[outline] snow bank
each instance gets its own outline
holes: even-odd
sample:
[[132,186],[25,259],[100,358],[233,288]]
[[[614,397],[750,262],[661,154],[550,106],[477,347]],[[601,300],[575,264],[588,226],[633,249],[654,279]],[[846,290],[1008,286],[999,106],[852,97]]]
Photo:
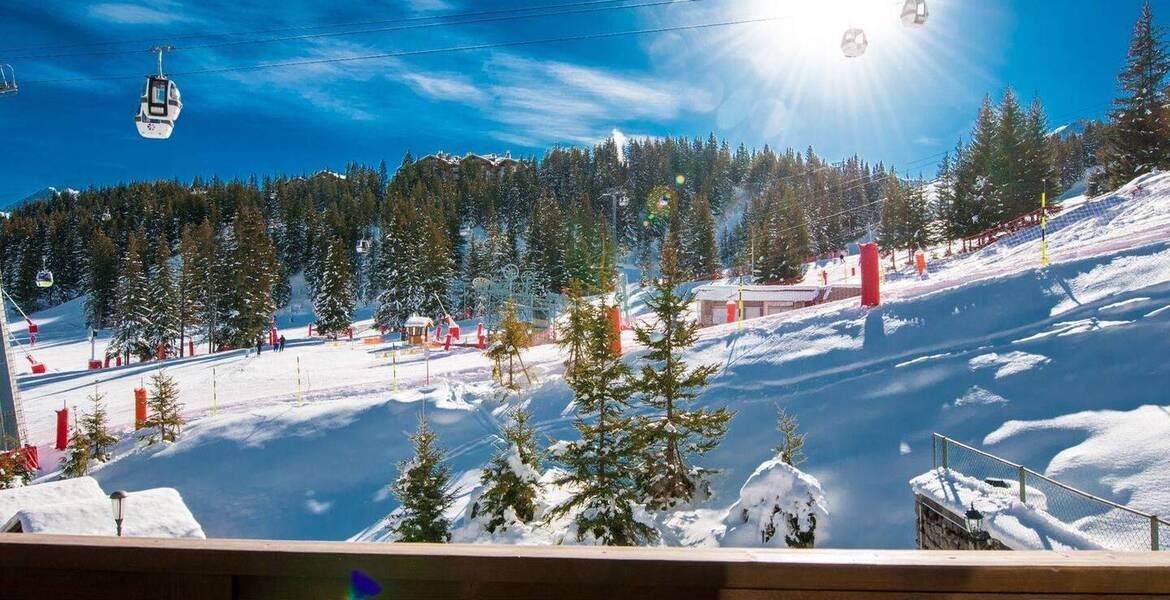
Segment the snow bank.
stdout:
[[[1028,421],[1012,419],[984,437],[984,444],[1009,448],[1057,439],[1060,450],[1046,463],[1045,475],[1096,495],[1119,500],[1126,506],[1149,514],[1170,515],[1170,406],[1146,405],[1127,411],[1105,410],[1084,411],[1053,418]],[[1127,513],[1103,509],[1094,514],[1077,518],[1077,527],[1086,532],[1115,537],[1127,535],[1148,539],[1148,522]]]
[[22,509],[33,507],[43,507],[58,503],[71,503],[101,500],[108,502],[108,498],[96,481],[91,477],[76,478],[0,490],[0,524],[5,523]]
[[[997,488],[982,481],[940,468],[915,477],[909,483],[914,493],[932,499],[961,517],[972,506],[984,515],[983,527],[995,539],[1016,550],[1099,550],[1105,548],[1084,534],[1043,511],[1020,503],[1016,498],[1017,488]],[[1031,504],[1044,505],[1040,491],[1029,487],[1026,491]]]
[[760,465],[741,488],[738,501],[729,508],[723,521],[727,529],[720,545],[739,547],[800,547],[806,536],[813,534],[817,543],[823,543],[827,538],[828,513],[822,489],[817,479],[783,462],[777,457]]
[[[168,488],[159,488],[128,493],[125,503],[125,515],[122,534],[129,537],[183,538],[205,538],[204,532],[196,521],[176,490]],[[65,535],[96,535],[113,536],[117,534],[116,524],[112,518],[110,500],[103,494],[102,498],[53,503],[21,509],[10,520],[5,529],[9,530],[18,522],[22,533],[60,534]]]

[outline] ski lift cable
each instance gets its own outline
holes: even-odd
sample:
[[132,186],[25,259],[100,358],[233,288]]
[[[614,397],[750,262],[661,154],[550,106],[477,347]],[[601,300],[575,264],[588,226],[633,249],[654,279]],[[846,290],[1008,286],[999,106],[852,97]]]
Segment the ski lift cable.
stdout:
[[[194,39],[278,33],[335,27],[349,27],[365,25],[373,25],[480,16],[495,14],[521,12],[530,10],[551,9],[573,6],[604,4],[609,4],[625,0],[592,0],[581,2],[572,2],[543,6],[528,6],[482,11],[472,11],[391,19],[368,20],[312,25],[301,25],[273,28],[224,32],[212,32],[171,35],[166,39]],[[0,52],[23,52],[46,49],[77,48],[131,44],[154,43],[158,37],[118,40],[110,40],[63,45],[59,44],[48,44],[31,46],[0,48]]]
[[[537,13],[489,16],[455,21],[445,21],[424,23],[402,24],[379,28],[309,33],[289,36],[254,39],[239,39],[188,45],[175,45],[174,50],[190,50],[228,47],[347,36],[446,27],[464,25],[513,21],[547,17],[653,7],[684,3],[700,2],[704,0],[655,0],[644,2],[614,6],[576,6],[571,8],[541,7]],[[39,54],[8,56],[5,60],[22,59],[38,59],[83,56],[101,56],[134,54],[140,52],[138,48],[112,50]],[[618,0],[606,0],[610,3]]]
[[[492,49],[541,45],[555,43],[619,38],[662,33],[703,30],[782,21],[793,18],[789,16],[775,16],[683,25],[667,26],[652,28],[603,32],[531,39],[423,49],[397,51],[371,54],[300,60],[209,68],[171,73],[170,76],[182,76],[211,74],[313,65],[341,63],[415,56],[431,55]],[[99,75],[92,76],[31,80],[25,80],[25,84],[38,84],[139,79],[142,75]]]
[[21,308],[19,305],[11,296],[7,291],[0,288],[0,292],[2,292],[3,296],[7,298],[17,310],[27,321],[31,322],[31,320],[25,312]]

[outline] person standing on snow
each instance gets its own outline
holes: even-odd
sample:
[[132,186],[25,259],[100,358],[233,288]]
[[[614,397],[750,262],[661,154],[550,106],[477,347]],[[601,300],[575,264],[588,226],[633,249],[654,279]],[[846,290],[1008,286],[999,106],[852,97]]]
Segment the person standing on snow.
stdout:
[[263,343],[263,339],[262,337],[258,339],[256,346],[257,351],[257,355],[261,354],[262,353]]
[[285,348],[286,340],[285,335],[281,334],[278,340],[278,351],[283,352],[284,348]]

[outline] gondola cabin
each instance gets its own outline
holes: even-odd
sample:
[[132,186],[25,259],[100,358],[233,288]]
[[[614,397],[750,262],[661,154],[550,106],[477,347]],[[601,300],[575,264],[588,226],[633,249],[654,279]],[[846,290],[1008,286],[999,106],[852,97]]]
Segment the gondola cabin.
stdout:
[[404,338],[409,345],[421,346],[426,344],[428,340],[428,332],[434,325],[433,321],[429,318],[417,315],[413,315],[408,318],[404,324],[405,333]]

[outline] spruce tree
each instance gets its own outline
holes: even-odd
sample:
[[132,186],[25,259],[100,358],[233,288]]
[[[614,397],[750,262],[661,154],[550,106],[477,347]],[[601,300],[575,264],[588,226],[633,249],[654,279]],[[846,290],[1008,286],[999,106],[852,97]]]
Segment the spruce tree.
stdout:
[[507,390],[515,391],[520,388],[515,379],[515,373],[518,366],[530,384],[531,382],[527,369],[524,365],[521,353],[531,346],[531,329],[530,324],[519,319],[514,302],[508,302],[502,311],[500,323],[493,337],[493,344],[486,354],[488,358],[494,362],[497,382]]
[[178,304],[179,326],[179,346],[180,356],[184,355],[187,348],[186,340],[188,333],[199,329],[206,314],[207,288],[208,283],[206,279],[207,272],[206,265],[202,264],[204,250],[200,247],[200,243],[211,243],[210,240],[202,240],[195,227],[189,224],[183,228],[179,247],[179,254],[181,263],[176,284],[176,295]]
[[125,355],[127,359],[133,355],[146,359],[150,358],[153,354],[149,347],[149,341],[145,338],[151,312],[147,287],[147,279],[143,266],[139,235],[133,232],[129,234],[124,258],[118,280],[115,324],[116,330],[109,347],[112,351]]
[[704,478],[707,471],[691,464],[692,457],[701,455],[715,448],[725,434],[732,412],[725,408],[712,411],[705,408],[694,409],[690,407],[718,369],[717,365],[705,365],[689,368],[681,355],[696,343],[698,323],[688,318],[691,296],[676,291],[677,277],[665,260],[663,277],[654,283],[646,304],[655,317],[652,323],[636,326],[635,334],[636,341],[647,349],[639,375],[631,384],[639,402],[650,410],[650,415],[640,417],[638,427],[644,449],[644,464],[639,473],[639,487],[646,502],[651,508],[663,509],[692,500],[699,491],[705,492]]
[[161,369],[150,377],[150,391],[147,403],[149,412],[144,424],[148,428],[153,428],[154,432],[147,439],[148,444],[176,442],[181,433],[181,429],[184,422],[181,413],[183,406],[179,399],[179,389],[172,377],[166,374]]
[[781,442],[774,450],[784,463],[797,468],[806,460],[802,450],[804,445],[805,434],[799,432],[799,424],[796,418],[777,406],[777,430],[781,437]]
[[252,204],[244,204],[239,208],[234,225],[234,242],[225,249],[230,253],[222,275],[226,275],[231,285],[224,290],[223,332],[227,343],[237,347],[252,347],[269,331],[276,308],[272,295],[277,275],[276,255],[262,213]]
[[351,265],[346,246],[340,238],[334,237],[331,241],[324,259],[324,263],[320,269],[320,278],[313,297],[314,311],[317,317],[316,328],[321,335],[335,337],[343,334],[351,326],[355,301]]
[[414,457],[398,465],[399,475],[390,488],[401,503],[401,514],[393,530],[400,542],[447,542],[450,538],[450,523],[444,513],[454,502],[453,494],[447,490],[450,480],[450,472],[445,463],[445,451],[438,445],[438,436],[429,426],[425,418],[420,416],[417,432],[409,436],[414,445]]
[[179,301],[175,289],[170,262],[170,248],[166,238],[162,237],[159,241],[156,260],[150,271],[147,295],[149,318],[145,325],[143,335],[151,350],[156,352],[160,349],[165,350],[167,356],[177,356],[176,344],[180,334],[181,320]]
[[60,460],[62,478],[72,478],[84,476],[88,473],[91,456],[91,451],[88,438],[79,428],[75,428],[70,435],[66,452]]
[[540,486],[539,480],[543,453],[537,444],[537,430],[529,424],[532,414],[522,407],[517,407],[512,413],[512,422],[503,429],[503,444],[481,476],[481,482],[485,489],[470,513],[473,518],[482,515],[487,517],[487,530],[494,533],[498,528],[507,526],[509,521],[514,519],[521,523],[531,522],[536,516],[536,501]]
[[718,270],[718,249],[715,236],[715,224],[707,194],[698,194],[690,203],[687,225],[687,242],[684,249],[684,253],[687,259],[686,269],[692,277],[699,279],[709,279],[715,276]]
[[95,230],[90,239],[90,257],[89,280],[87,289],[89,296],[86,301],[86,319],[88,324],[95,329],[102,329],[112,325],[116,317],[116,302],[118,298],[118,289],[119,269],[116,251],[112,240],[100,230]]
[[566,470],[554,483],[573,491],[568,499],[550,511],[549,519],[575,512],[576,541],[592,540],[602,544],[624,546],[645,545],[658,539],[654,529],[639,519],[636,474],[640,454],[639,439],[634,435],[632,418],[627,414],[632,390],[628,383],[629,369],[611,349],[605,304],[597,307],[581,303],[569,309],[582,312],[575,318],[588,324],[587,347],[573,370],[566,372],[566,380],[573,391],[577,415],[574,425],[580,434],[580,440],[555,444],[552,455]]
[[413,269],[416,263],[408,258],[408,244],[405,217],[400,206],[395,206],[383,222],[382,231],[383,236],[377,254],[374,259],[372,282],[377,289],[377,305],[374,316],[374,324],[389,330],[399,330],[410,315],[411,307],[406,303],[407,289],[411,284],[413,277]]
[[109,432],[108,417],[104,403],[105,395],[96,391],[89,396],[92,406],[91,411],[81,418],[79,428],[86,438],[93,457],[100,462],[110,461],[112,448],[119,440]]
[[1162,28],[1155,24],[1150,2],[1146,2],[1134,29],[1125,67],[1119,76],[1119,85],[1123,93],[1114,100],[1114,109],[1110,116],[1112,125],[1105,153],[1105,163],[1110,185],[1116,187],[1155,168],[1167,166],[1170,161],[1170,113],[1167,109],[1166,77],[1170,72],[1170,57],[1163,36]]

